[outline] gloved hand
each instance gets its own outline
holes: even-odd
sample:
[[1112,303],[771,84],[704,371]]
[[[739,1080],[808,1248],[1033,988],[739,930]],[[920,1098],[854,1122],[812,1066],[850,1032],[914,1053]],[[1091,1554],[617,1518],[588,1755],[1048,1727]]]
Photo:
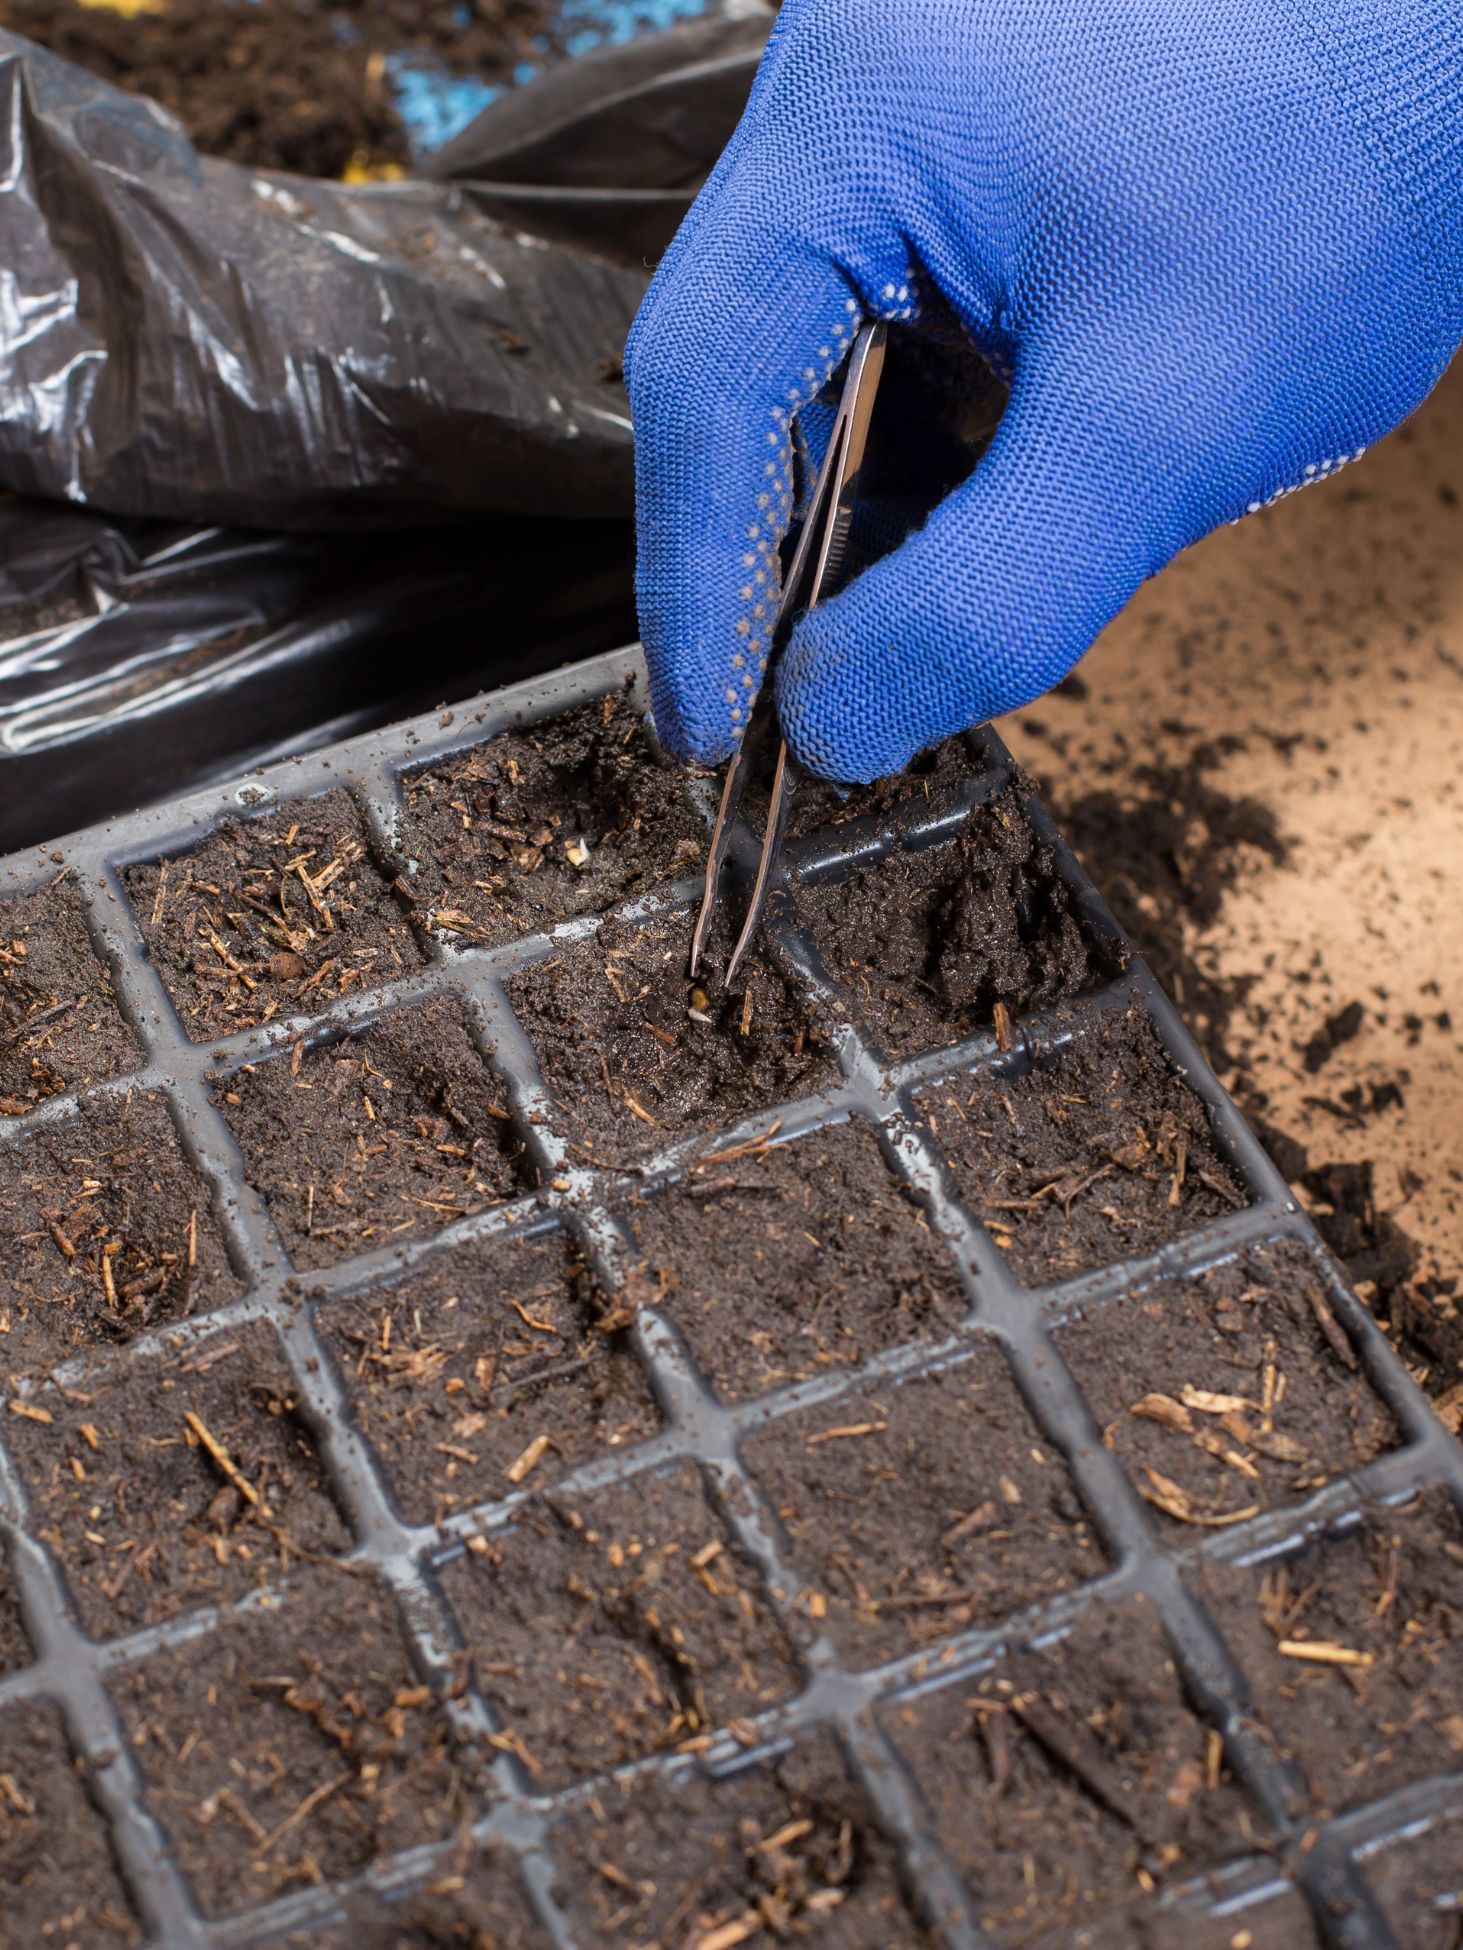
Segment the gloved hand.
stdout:
[[880,314],[912,334],[959,324],[1012,388],[988,455],[913,536],[800,623],[777,674],[781,721],[798,757],[826,777],[862,781],[896,768],[929,742],[1027,702],[1062,677],[1138,585],[1192,540],[1351,460],[1423,400],[1463,336],[1463,32],[1454,0],[784,0],[743,121],[656,275],[631,336],[625,364],[637,439],[640,613],[659,732],[674,753],[710,762],[728,755],[764,669],[791,493],[790,418],[825,385],[861,317]]

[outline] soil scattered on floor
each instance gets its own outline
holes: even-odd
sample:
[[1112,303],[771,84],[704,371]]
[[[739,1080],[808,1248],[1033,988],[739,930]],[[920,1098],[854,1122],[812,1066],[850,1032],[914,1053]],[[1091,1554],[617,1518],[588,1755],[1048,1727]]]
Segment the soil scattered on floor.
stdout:
[[1021,1650],[985,1673],[882,1710],[883,1722],[914,1773],[937,1837],[972,1890],[979,1925],[1001,1946],[1070,1940],[1071,1928],[1111,1905],[1247,1851],[1259,1841],[1250,1810],[1227,1770],[1219,1734],[1194,1716],[1149,1601],[1137,1598],[1093,1613],[1053,1647]]
[[344,1374],[358,1423],[380,1457],[396,1500],[408,1522],[437,1523],[457,1510],[548,1483],[591,1456],[643,1440],[661,1425],[649,1385],[622,1332],[607,1330],[605,1300],[587,1270],[557,1239],[482,1242],[431,1257],[393,1285],[321,1306],[316,1325]]
[[181,120],[202,152],[265,169],[337,178],[351,165],[404,164],[408,155],[406,135],[391,100],[386,61],[402,52],[435,58],[453,73],[503,81],[529,55],[549,11],[539,0],[332,0],[181,0],[129,13],[76,0],[0,0],[0,23],[117,85],[154,99]]
[[797,1691],[798,1669],[791,1648],[760,1593],[759,1581],[711,1507],[697,1469],[685,1464],[665,1473],[638,1475],[628,1484],[582,1496],[550,1493],[516,1512],[510,1528],[474,1538],[466,1555],[442,1567],[441,1579],[469,1647],[472,1676],[490,1701],[502,1731],[499,1745],[519,1760],[532,1787],[552,1790],[641,1756],[694,1743],[712,1730],[754,1714]]
[[707,827],[688,796],[686,772],[659,756],[629,695],[614,692],[540,724],[503,733],[462,757],[405,778],[399,845],[418,867],[408,884],[423,923],[449,932],[461,944],[496,946],[585,913],[598,912],[701,870]]
[[311,1015],[352,990],[392,980],[421,962],[407,920],[371,856],[361,818],[348,792],[338,789],[319,798],[294,802],[264,820],[227,822],[186,855],[130,866],[122,877],[151,957],[193,1041],[204,1041],[284,1016]]
[[788,1561],[807,1588],[806,1609],[849,1660],[862,1667],[882,1662],[975,1626],[987,1626],[1103,1570],[1104,1558],[1062,1458],[1035,1427],[999,1354],[984,1349],[973,1357],[886,1389],[873,1387],[779,1420],[755,1431],[744,1443],[745,1460],[776,1510],[789,1539]]
[[158,1623],[183,1610],[233,1599],[312,1556],[348,1549],[351,1537],[335,1508],[311,1433],[303,1420],[282,1354],[268,1329],[256,1324],[62,1390],[39,1389],[5,1434],[29,1494],[35,1526],[60,1559],[83,1628],[101,1638]]
[[169,1835],[206,1916],[257,1904],[293,1886],[349,1874],[378,1857],[454,1835],[467,1815],[469,1782],[437,1696],[420,1681],[405,1647],[393,1598],[373,1574],[321,1567],[302,1573],[280,1608],[237,1613],[207,1637],[170,1648],[108,1679],[145,1784],[145,1801]]
[[86,1796],[79,1763],[72,1757],[58,1712],[51,1705],[27,1704],[10,1707],[0,1714],[0,1889],[4,1891],[6,1933],[12,1943],[30,1945],[85,1946],[85,1950],[111,1950],[140,1943],[142,1935],[118,1876],[103,1819]]
[[1202,1571],[1203,1588],[1217,1622],[1246,1675],[1255,1713],[1302,1770],[1315,1804],[1331,1813],[1429,1775],[1458,1770],[1463,1742],[1463,1521],[1443,1491],[1431,1491],[1401,1510],[1379,1510],[1345,1536],[1329,1536],[1293,1555],[1248,1568],[1208,1563]]
[[246,1067],[215,1083],[214,1092],[243,1151],[248,1181],[262,1193],[296,1265],[309,1269],[428,1232],[507,1200],[523,1187],[503,1087],[479,1053],[458,1007],[440,998],[390,1014],[361,1030]]
[[1017,1076],[950,1081],[921,1094],[920,1105],[949,1163],[958,1194],[981,1219],[1026,1285],[1048,1284],[1154,1249],[1194,1227],[1247,1205],[1247,1194],[1213,1143],[1203,1102],[1181,1081],[1145,1018],[1134,1013],[1053,1051]]
[[827,970],[851,989],[876,1042],[900,1057],[961,1039],[999,1017],[1009,1020],[1097,986],[1111,970],[1077,918],[1067,889],[1055,874],[1053,854],[1037,838],[1023,812],[1030,788],[1018,784],[972,812],[957,839],[938,846],[899,849],[843,878],[801,888],[797,900]]
[[90,1344],[131,1339],[145,1329],[201,1312],[236,1297],[242,1285],[225,1255],[208,1182],[184,1157],[174,1126],[160,1098],[140,1093],[86,1109],[74,1118],[37,1127],[16,1144],[0,1148],[0,1264],[6,1269],[0,1304],[3,1357],[13,1367],[52,1365]]
[[895,1849],[882,1833],[827,1734],[803,1741],[784,1754],[748,1764],[718,1779],[697,1768],[627,1790],[609,1783],[555,1831],[564,1859],[596,1866],[598,1873],[564,1876],[554,1891],[580,1934],[597,1943],[643,1946],[658,1943],[731,1944],[762,1934],[762,1919],[772,1916],[790,1940],[817,1940],[835,1950],[925,1950],[931,1941],[903,1904]]
[[510,1002],[532,1040],[546,1084],[556,1100],[555,1114],[577,1160],[605,1166],[632,1165],[691,1132],[724,1126],[834,1081],[835,1067],[791,979],[763,948],[750,951],[730,992],[718,979],[729,952],[725,904],[718,913],[703,970],[695,981],[687,972],[693,918],[682,913],[643,925],[609,919],[590,941],[521,970],[506,985]]
[[0,903],[0,1115],[23,1115],[44,1100],[81,1085],[119,1075],[138,1066],[143,1054],[119,1014],[111,982],[91,943],[69,875],[62,875],[47,888]]
[[1451,1818],[1444,1816],[1422,1834],[1411,1836],[1366,1860],[1367,1878],[1399,1944],[1410,1950],[1456,1950],[1463,1939],[1463,1817],[1455,1813]]
[[725,1400],[758,1395],[839,1367],[857,1366],[891,1345],[949,1334],[969,1306],[947,1254],[912,1195],[891,1178],[870,1128],[852,1121],[789,1143],[740,1148],[699,1160],[681,1187],[635,1203],[629,1215],[644,1255],[633,1297],[657,1306],[687,1338],[693,1356]]
[[1180,1536],[1187,1527],[1223,1526],[1304,1496],[1337,1475],[1364,1466],[1400,1440],[1393,1418],[1368,1385],[1309,1255],[1291,1243],[1260,1246],[1193,1279],[1161,1283],[1140,1296],[1097,1307],[1061,1326],[1055,1338],[1111,1448],[1170,1533]]

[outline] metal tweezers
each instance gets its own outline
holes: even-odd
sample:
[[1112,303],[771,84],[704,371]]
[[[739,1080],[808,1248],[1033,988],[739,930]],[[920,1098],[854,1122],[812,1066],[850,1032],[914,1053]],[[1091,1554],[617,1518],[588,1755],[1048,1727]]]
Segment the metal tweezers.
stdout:
[[[883,321],[863,325],[854,342],[831,437],[785,581],[774,624],[768,659],[758,697],[727,770],[707,863],[703,897],[691,947],[690,974],[694,978],[718,902],[721,877],[746,787],[775,716],[771,675],[798,615],[832,590],[842,566],[857,497],[873,404],[884,362],[887,328]],[[800,771],[784,740],[779,740],[758,865],[748,908],[724,978],[728,987],[759,929],[782,846],[782,839]]]

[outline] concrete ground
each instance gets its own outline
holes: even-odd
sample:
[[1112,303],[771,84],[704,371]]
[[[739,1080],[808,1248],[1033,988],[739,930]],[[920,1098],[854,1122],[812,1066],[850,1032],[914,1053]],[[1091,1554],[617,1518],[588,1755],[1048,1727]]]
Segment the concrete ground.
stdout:
[[[1435,1393],[1459,1382],[1463,1327],[1463,1079],[1463,359],[1409,423],[1339,475],[1203,541],[1142,591],[1081,664],[1080,681],[1001,723],[1003,734],[1045,786],[1099,882],[1180,995],[1242,1103],[1305,1148],[1309,1166],[1369,1165],[1379,1230],[1390,1215],[1417,1246],[1415,1267],[1383,1310],[1426,1323],[1407,1351]],[[1336,1190],[1313,1173],[1307,1200],[1325,1214]]]

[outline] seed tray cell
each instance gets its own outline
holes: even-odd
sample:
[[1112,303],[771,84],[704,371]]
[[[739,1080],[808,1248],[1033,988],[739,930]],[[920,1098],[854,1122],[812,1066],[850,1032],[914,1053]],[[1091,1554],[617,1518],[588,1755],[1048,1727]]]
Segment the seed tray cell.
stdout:
[[376,1453],[399,1510],[411,1523],[438,1524],[454,1513],[512,1494],[518,1482],[540,1489],[586,1460],[634,1445],[656,1432],[662,1420],[646,1378],[623,1333],[606,1327],[608,1302],[589,1269],[558,1233],[548,1237],[481,1239],[420,1260],[393,1283],[325,1302],[317,1313],[320,1336],[341,1370],[358,1425]]
[[[38,1042],[0,1103],[0,1349],[9,1383],[0,1433],[0,1524],[18,1607],[0,1611],[0,1716],[46,1712],[79,1815],[116,1855],[121,1925],[165,1950],[450,1936],[470,1921],[530,1950],[737,1940],[762,1923],[831,1945],[994,1950],[1023,1902],[1051,1903],[1061,1945],[1303,1946],[1306,1917],[1326,1950],[1399,1950],[1377,1882],[1388,1846],[1463,1808],[1454,1749],[1450,1498],[1463,1498],[1463,1462],[993,737],[954,740],[899,782],[800,793],[789,872],[744,988],[684,975],[696,879],[714,785],[638,761],[644,673],[629,652],[299,760],[0,864],[0,903],[31,903],[20,963],[62,966],[83,934],[92,972],[46,979],[18,1005]],[[1056,931],[1070,983],[990,976],[982,936],[933,986],[928,1026],[879,1027],[877,984],[838,979],[839,935],[817,935],[841,885],[877,907],[885,855],[923,872],[982,832],[1023,855],[990,889],[993,921]],[[1321,1563],[1381,1523],[1432,1540],[1397,1557],[1396,1604],[1422,1625],[1392,1646],[1386,1605],[1366,1667],[1305,1665],[1346,1690],[1314,1705],[1259,1610],[1276,1565]],[[961,1698],[1012,1717],[1011,1675],[1034,1697],[1056,1690],[1134,1801],[1093,1790],[1082,1751],[1021,1731],[1001,1794],[941,1788],[905,1717],[954,1697],[961,1769],[983,1765]],[[1211,1417],[1185,1390],[1258,1402],[1258,1425],[1218,1431],[1258,1476],[1253,1516],[1225,1495],[1257,1478],[1135,1403]],[[1029,1820],[1057,1865],[1032,1896],[994,1837]],[[1322,1577],[1296,1636],[1363,1630]],[[238,883],[276,887],[278,946]],[[1431,1717],[1397,1736],[1396,1674]],[[756,849],[750,829],[732,848],[743,892]]]
[[110,980],[89,938],[71,872],[65,869],[49,883],[30,893],[0,901],[0,1115],[24,1115],[36,1105],[76,1086],[124,1073],[137,1066],[142,1053],[118,1011]]

